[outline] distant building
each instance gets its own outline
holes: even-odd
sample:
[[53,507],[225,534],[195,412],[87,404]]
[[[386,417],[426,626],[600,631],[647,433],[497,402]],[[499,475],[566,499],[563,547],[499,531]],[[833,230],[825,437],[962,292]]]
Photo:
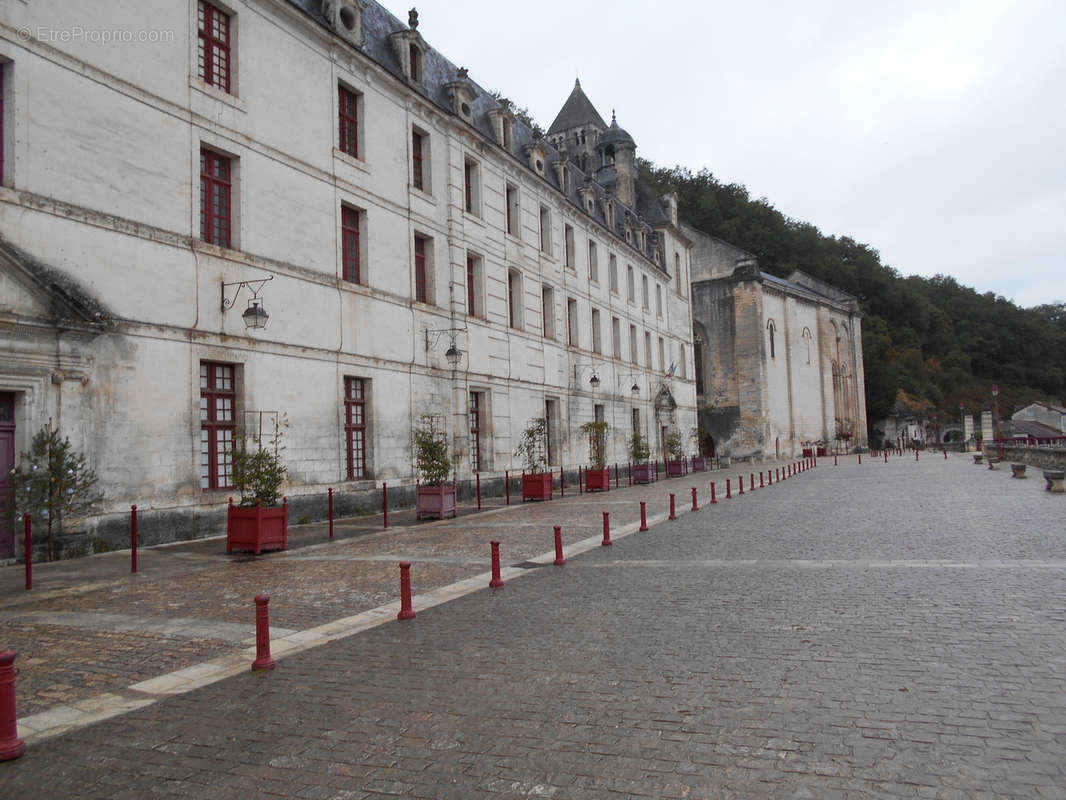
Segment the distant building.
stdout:
[[706,233],[681,226],[692,243],[692,300],[699,424],[703,449],[731,457],[794,457],[808,447],[849,450],[868,445],[860,310],[855,297],[797,270],[786,280],[761,272],[753,255]]
[[[1036,401],[1012,414],[1011,421],[1015,424],[1013,428],[1014,435],[1024,435],[1038,437],[1066,436],[1066,407],[1056,405],[1040,401]],[[1032,423],[1027,425],[1023,423]]]

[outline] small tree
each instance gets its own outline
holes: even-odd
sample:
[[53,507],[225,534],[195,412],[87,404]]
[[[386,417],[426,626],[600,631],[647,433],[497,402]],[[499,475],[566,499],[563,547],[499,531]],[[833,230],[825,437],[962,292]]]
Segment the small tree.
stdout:
[[53,430],[50,422],[33,437],[29,451],[21,454],[20,465],[12,472],[15,491],[15,506],[19,515],[28,513],[37,525],[47,524],[49,561],[54,559],[53,530],[64,533],[64,520],[85,516],[103,497],[95,490],[97,475],[89,468],[85,455],[73,450],[68,438],[60,438],[58,429]]
[[264,507],[278,506],[281,498],[281,488],[287,479],[287,471],[281,456],[284,449],[281,444],[282,428],[288,423],[283,419],[274,418],[274,433],[268,438],[259,433],[250,432],[246,429],[238,432],[239,447],[235,448],[232,454],[232,479],[241,496],[239,506],[244,507],[254,507],[260,504]]
[[451,460],[448,453],[447,435],[441,428],[440,419],[437,415],[424,414],[420,415],[420,425],[414,429],[414,442],[416,453],[416,467],[424,485],[441,486],[445,484],[451,471]]
[[547,464],[546,445],[546,438],[547,426],[544,418],[532,418],[528,423],[520,438],[515,454],[524,462],[526,470],[535,474],[541,472]]
[[672,460],[677,461],[683,459],[683,441],[680,433],[676,430],[672,430],[667,436],[666,443],[666,447],[668,454]]
[[650,451],[647,442],[638,430],[634,430],[630,438],[629,449],[630,457],[634,463],[645,463],[650,455]]
[[608,422],[595,420],[585,423],[580,429],[583,434],[588,437],[590,462],[597,471],[605,468],[606,458],[606,437],[608,429]]

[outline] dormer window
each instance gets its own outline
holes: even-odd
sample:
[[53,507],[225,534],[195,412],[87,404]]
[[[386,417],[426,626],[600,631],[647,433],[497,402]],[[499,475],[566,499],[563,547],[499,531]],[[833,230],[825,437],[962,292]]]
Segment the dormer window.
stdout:
[[421,81],[422,69],[421,53],[416,44],[412,43],[409,46],[409,63],[410,77],[411,81],[417,83]]
[[509,151],[513,148],[513,123],[508,119],[503,119],[503,141],[502,146]]
[[606,216],[607,224],[609,228],[614,229],[615,225],[614,209],[613,202],[608,202],[606,205]]
[[364,43],[364,35],[362,21],[362,14],[366,7],[366,0],[323,0],[322,5],[322,12],[333,31],[350,43],[358,47],[362,47]]

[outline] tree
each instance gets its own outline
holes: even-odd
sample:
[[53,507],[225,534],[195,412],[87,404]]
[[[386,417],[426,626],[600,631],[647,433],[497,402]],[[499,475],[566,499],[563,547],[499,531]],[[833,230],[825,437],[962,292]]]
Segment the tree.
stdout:
[[73,450],[68,438],[60,438],[58,429],[52,429],[50,422],[34,435],[29,451],[21,454],[20,465],[12,472],[15,491],[15,506],[19,515],[30,514],[35,525],[47,525],[49,561],[54,559],[53,531],[63,534],[65,522],[88,514],[102,499],[102,494],[95,491],[98,476],[89,468],[86,456]]

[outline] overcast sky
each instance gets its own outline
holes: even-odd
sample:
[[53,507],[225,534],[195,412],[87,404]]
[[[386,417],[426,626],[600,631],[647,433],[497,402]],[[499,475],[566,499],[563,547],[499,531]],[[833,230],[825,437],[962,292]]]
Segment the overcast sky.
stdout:
[[[708,167],[721,181],[740,183],[790,217],[812,223],[828,234],[850,236],[880,251],[883,261],[905,275],[946,273],[982,292],[993,291],[1026,306],[1066,300],[1066,4],[1063,0],[860,2],[854,0],[649,2],[573,2],[502,3],[488,0],[421,0],[419,33],[452,62],[469,68],[472,79],[513,99],[547,129],[579,77],[588,97],[608,122],[613,107],[643,156],[662,166]],[[388,0],[385,6],[405,22],[411,4]]]

